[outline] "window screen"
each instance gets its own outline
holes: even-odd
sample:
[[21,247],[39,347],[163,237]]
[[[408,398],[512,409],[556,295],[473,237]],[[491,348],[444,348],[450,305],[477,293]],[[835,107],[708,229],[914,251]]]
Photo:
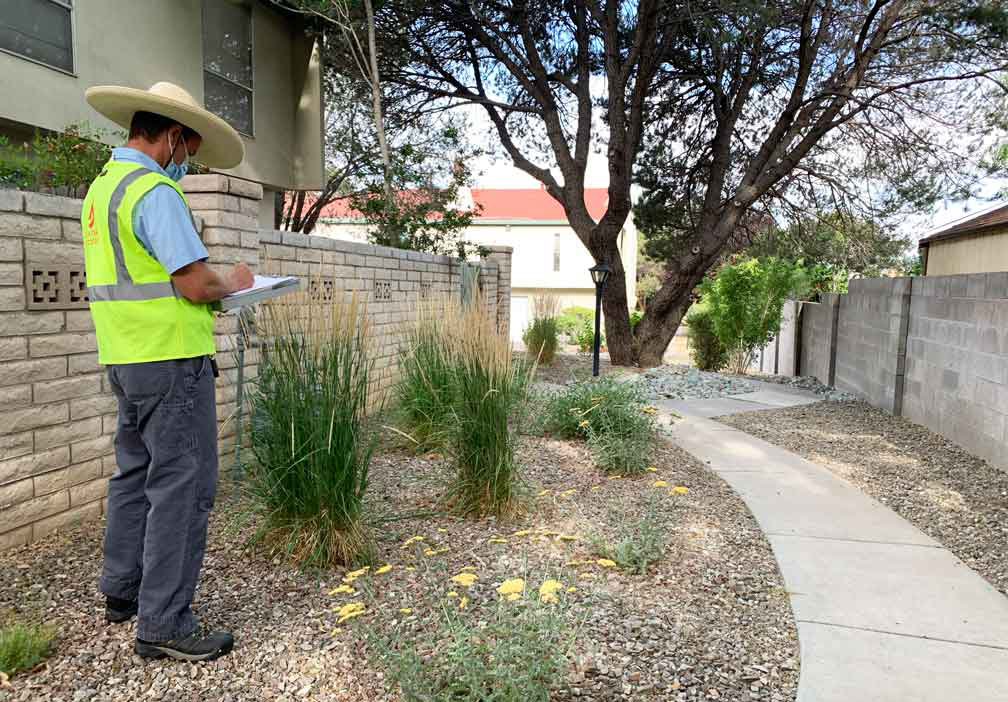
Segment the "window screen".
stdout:
[[239,131],[247,135],[253,135],[253,79],[252,56],[252,24],[250,7],[246,4],[233,2],[229,0],[203,0],[204,95],[207,109],[217,114]]
[[71,16],[72,7],[71,0],[1,0],[0,5],[0,48],[22,56],[70,72],[74,71]]

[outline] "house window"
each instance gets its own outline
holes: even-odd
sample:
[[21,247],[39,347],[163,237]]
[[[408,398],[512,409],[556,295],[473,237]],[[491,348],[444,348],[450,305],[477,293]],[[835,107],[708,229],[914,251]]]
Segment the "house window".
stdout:
[[556,233],[554,237],[553,266],[554,272],[560,272],[560,257],[561,235],[560,233]]
[[252,24],[250,5],[229,0],[203,0],[203,13],[204,97],[207,109],[221,117],[238,131],[249,136],[253,135],[253,101]]
[[69,72],[73,72],[72,24],[71,20],[72,0],[4,0],[0,5],[0,49],[49,66]]

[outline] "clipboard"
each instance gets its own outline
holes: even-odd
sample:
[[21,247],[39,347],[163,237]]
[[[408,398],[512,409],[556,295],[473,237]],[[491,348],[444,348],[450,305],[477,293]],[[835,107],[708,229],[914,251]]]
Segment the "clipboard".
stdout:
[[253,287],[228,295],[212,304],[212,310],[224,313],[294,292],[300,289],[300,280],[294,277],[275,277],[255,275]]

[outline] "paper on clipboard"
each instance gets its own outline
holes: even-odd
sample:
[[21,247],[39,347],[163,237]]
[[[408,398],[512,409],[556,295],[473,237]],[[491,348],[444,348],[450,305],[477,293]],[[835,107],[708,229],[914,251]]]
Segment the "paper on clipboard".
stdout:
[[214,309],[223,312],[227,312],[299,290],[300,282],[296,277],[276,277],[255,275],[252,287],[226,296],[214,304]]

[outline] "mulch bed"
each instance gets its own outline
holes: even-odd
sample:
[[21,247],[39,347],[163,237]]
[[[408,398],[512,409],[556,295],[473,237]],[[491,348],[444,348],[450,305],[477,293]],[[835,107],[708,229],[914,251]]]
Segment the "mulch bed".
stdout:
[[1004,594],[1008,595],[1008,473],[974,456],[926,428],[859,402],[826,402],[806,406],[721,417],[717,420],[794,452],[837,473],[941,543]]
[[[40,613],[59,630],[55,653],[37,671],[13,678],[10,687],[0,687],[0,700],[302,700],[400,700],[362,651],[362,629],[409,615],[423,622],[431,588],[451,589],[450,578],[469,566],[479,577],[471,591],[473,616],[496,599],[497,584],[525,573],[551,574],[577,590],[568,595],[571,609],[584,623],[565,679],[552,700],[794,700],[798,676],[798,642],[789,603],[770,548],[744,504],[723,481],[678,448],[664,444],[655,452],[654,471],[635,478],[608,479],[593,466],[583,444],[524,437],[519,450],[527,494],[524,516],[515,520],[461,519],[445,515],[385,520],[374,528],[378,564],[391,564],[390,571],[358,578],[375,596],[363,615],[339,625],[337,611],[353,596],[329,593],[340,584],[346,568],[313,576],[241,546],[251,527],[237,503],[220,500],[213,522],[203,575],[194,606],[204,622],[234,630],[237,641],[233,654],[211,663],[144,662],[132,653],[133,626],[105,624],[96,582],[100,567],[103,524],[93,522],[0,555],[0,612]],[[443,489],[444,461],[438,455],[416,456],[387,450],[375,458],[369,492],[370,513],[403,516],[432,509]],[[664,524],[667,541],[663,559],[642,577],[598,564],[591,537],[611,538],[618,523],[644,515],[649,505]],[[684,495],[654,484],[657,480],[689,489]],[[425,539],[403,549],[404,542],[418,535]]]

